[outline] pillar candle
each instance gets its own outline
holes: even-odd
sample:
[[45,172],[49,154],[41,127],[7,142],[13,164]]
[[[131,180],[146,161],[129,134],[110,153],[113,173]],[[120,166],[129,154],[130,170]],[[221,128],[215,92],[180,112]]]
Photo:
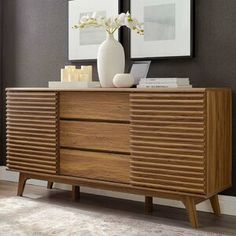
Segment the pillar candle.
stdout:
[[81,73],[80,76],[80,81],[83,82],[90,82],[89,79],[89,75],[86,73]]
[[76,69],[69,69],[68,72],[69,82],[78,82],[79,80],[78,74],[78,70]]
[[80,73],[84,74],[88,74],[86,75],[88,76],[84,76],[84,80],[85,78],[86,77],[88,82],[92,82],[92,66],[81,66],[81,70],[82,72]]
[[69,72],[65,69],[61,69],[61,82],[69,82],[68,73]]
[[72,70],[76,69],[76,66],[68,65],[70,66],[65,66],[66,71],[67,69]]
[[81,79],[81,69],[77,69],[76,71],[77,73],[78,81],[82,80]]

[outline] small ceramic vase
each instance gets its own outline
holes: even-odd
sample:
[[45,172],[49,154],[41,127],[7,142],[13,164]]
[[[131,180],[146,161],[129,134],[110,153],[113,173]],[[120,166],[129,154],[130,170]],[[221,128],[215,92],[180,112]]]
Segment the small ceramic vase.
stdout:
[[115,87],[120,88],[129,88],[133,86],[134,84],[134,78],[132,74],[116,74],[114,78],[113,79],[113,83]]

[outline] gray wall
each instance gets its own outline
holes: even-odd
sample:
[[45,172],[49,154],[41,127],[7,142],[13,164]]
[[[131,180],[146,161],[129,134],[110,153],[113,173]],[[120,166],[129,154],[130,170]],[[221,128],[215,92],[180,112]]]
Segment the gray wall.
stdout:
[[[60,69],[67,61],[67,0],[0,0],[3,4],[3,59],[3,88],[11,86],[27,86],[31,87],[36,86],[47,86],[48,80],[57,80],[60,75]],[[4,139],[2,139],[2,163],[5,163],[5,144]],[[4,98],[2,98],[1,104],[5,104]],[[5,123],[4,119],[1,124]],[[2,129],[5,134],[5,130]]]
[[[2,92],[2,86],[3,88],[2,79],[2,1],[0,1],[0,92]],[[0,118],[0,150],[2,150],[2,145],[3,135],[2,133],[3,131],[2,126],[3,128],[3,123],[1,122],[2,116]],[[0,152],[0,165],[3,164],[3,159],[2,152]],[[0,114],[2,114],[3,110],[3,105],[1,101],[0,103]]]
[[[60,71],[61,67],[68,63],[67,58],[67,0],[3,0],[4,6],[4,35],[3,54],[4,58],[3,67],[3,71],[4,87],[9,86],[47,86],[47,81],[59,79]],[[195,58],[191,59],[165,60],[158,60],[152,63],[150,72],[150,76],[161,76],[190,77],[193,85],[197,87],[201,87],[210,86],[214,87],[223,86],[228,86],[232,88],[235,93],[236,89],[236,0],[195,0]],[[236,171],[234,171],[234,187],[226,193],[236,196]],[[234,166],[234,170],[236,170],[236,149],[234,148],[233,152]],[[234,138],[236,133],[236,127],[234,124],[233,130]],[[234,111],[233,123],[236,123],[236,116]],[[124,0],[124,7],[127,8],[127,0]],[[126,42],[125,47],[128,51],[128,46]],[[235,97],[233,104],[236,102]]]

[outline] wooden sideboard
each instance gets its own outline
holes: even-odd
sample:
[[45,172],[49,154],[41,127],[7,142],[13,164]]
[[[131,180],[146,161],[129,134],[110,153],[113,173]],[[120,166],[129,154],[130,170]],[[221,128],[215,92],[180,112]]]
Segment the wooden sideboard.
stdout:
[[79,197],[79,186],[86,186],[103,189],[138,194],[145,196],[145,208],[147,212],[152,211],[152,197],[158,197],[178,200],[183,202],[188,212],[190,221],[193,227],[198,227],[196,205],[205,200],[210,199],[213,210],[216,215],[220,215],[220,208],[217,194],[231,186],[232,155],[231,150],[232,97],[231,90],[226,88],[172,89],[97,89],[75,90],[57,90],[34,88],[9,88],[6,93],[7,97],[7,166],[9,170],[20,172],[18,191],[18,195],[22,196],[26,180],[31,178],[48,181],[48,187],[52,186],[54,181],[73,185],[73,198]]

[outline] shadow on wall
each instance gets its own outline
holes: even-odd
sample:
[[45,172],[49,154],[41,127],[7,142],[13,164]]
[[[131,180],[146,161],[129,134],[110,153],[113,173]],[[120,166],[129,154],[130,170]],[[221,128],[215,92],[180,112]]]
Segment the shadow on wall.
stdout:
[[[2,1],[0,1],[0,85],[1,95],[3,94],[3,90],[2,77]],[[2,131],[3,125],[2,120],[0,120],[0,144],[0,149],[2,149],[2,144],[3,136]],[[3,153],[0,153],[0,167],[3,163],[3,156],[1,154]],[[2,100],[0,103],[0,114],[3,114]],[[2,95],[1,97],[3,97]],[[3,118],[0,118],[1,119]]]
[[[1,153],[0,164],[5,165],[6,163],[5,156],[6,158],[6,147],[5,143],[6,137],[6,128],[5,130],[6,119],[5,115],[6,113],[6,109],[5,102],[6,104],[5,92],[5,88],[15,85],[16,73],[16,59],[15,54],[17,37],[16,32],[16,27],[17,23],[16,18],[16,9],[14,1],[8,1],[4,0],[1,1],[2,7],[2,64],[2,81],[1,88],[2,92],[1,101],[1,126],[2,124],[1,133]],[[4,11],[6,4],[10,5],[11,12]],[[10,35],[10,37],[5,37],[6,35]],[[12,55],[6,57],[4,55]],[[8,21],[4,20],[8,18]]]

